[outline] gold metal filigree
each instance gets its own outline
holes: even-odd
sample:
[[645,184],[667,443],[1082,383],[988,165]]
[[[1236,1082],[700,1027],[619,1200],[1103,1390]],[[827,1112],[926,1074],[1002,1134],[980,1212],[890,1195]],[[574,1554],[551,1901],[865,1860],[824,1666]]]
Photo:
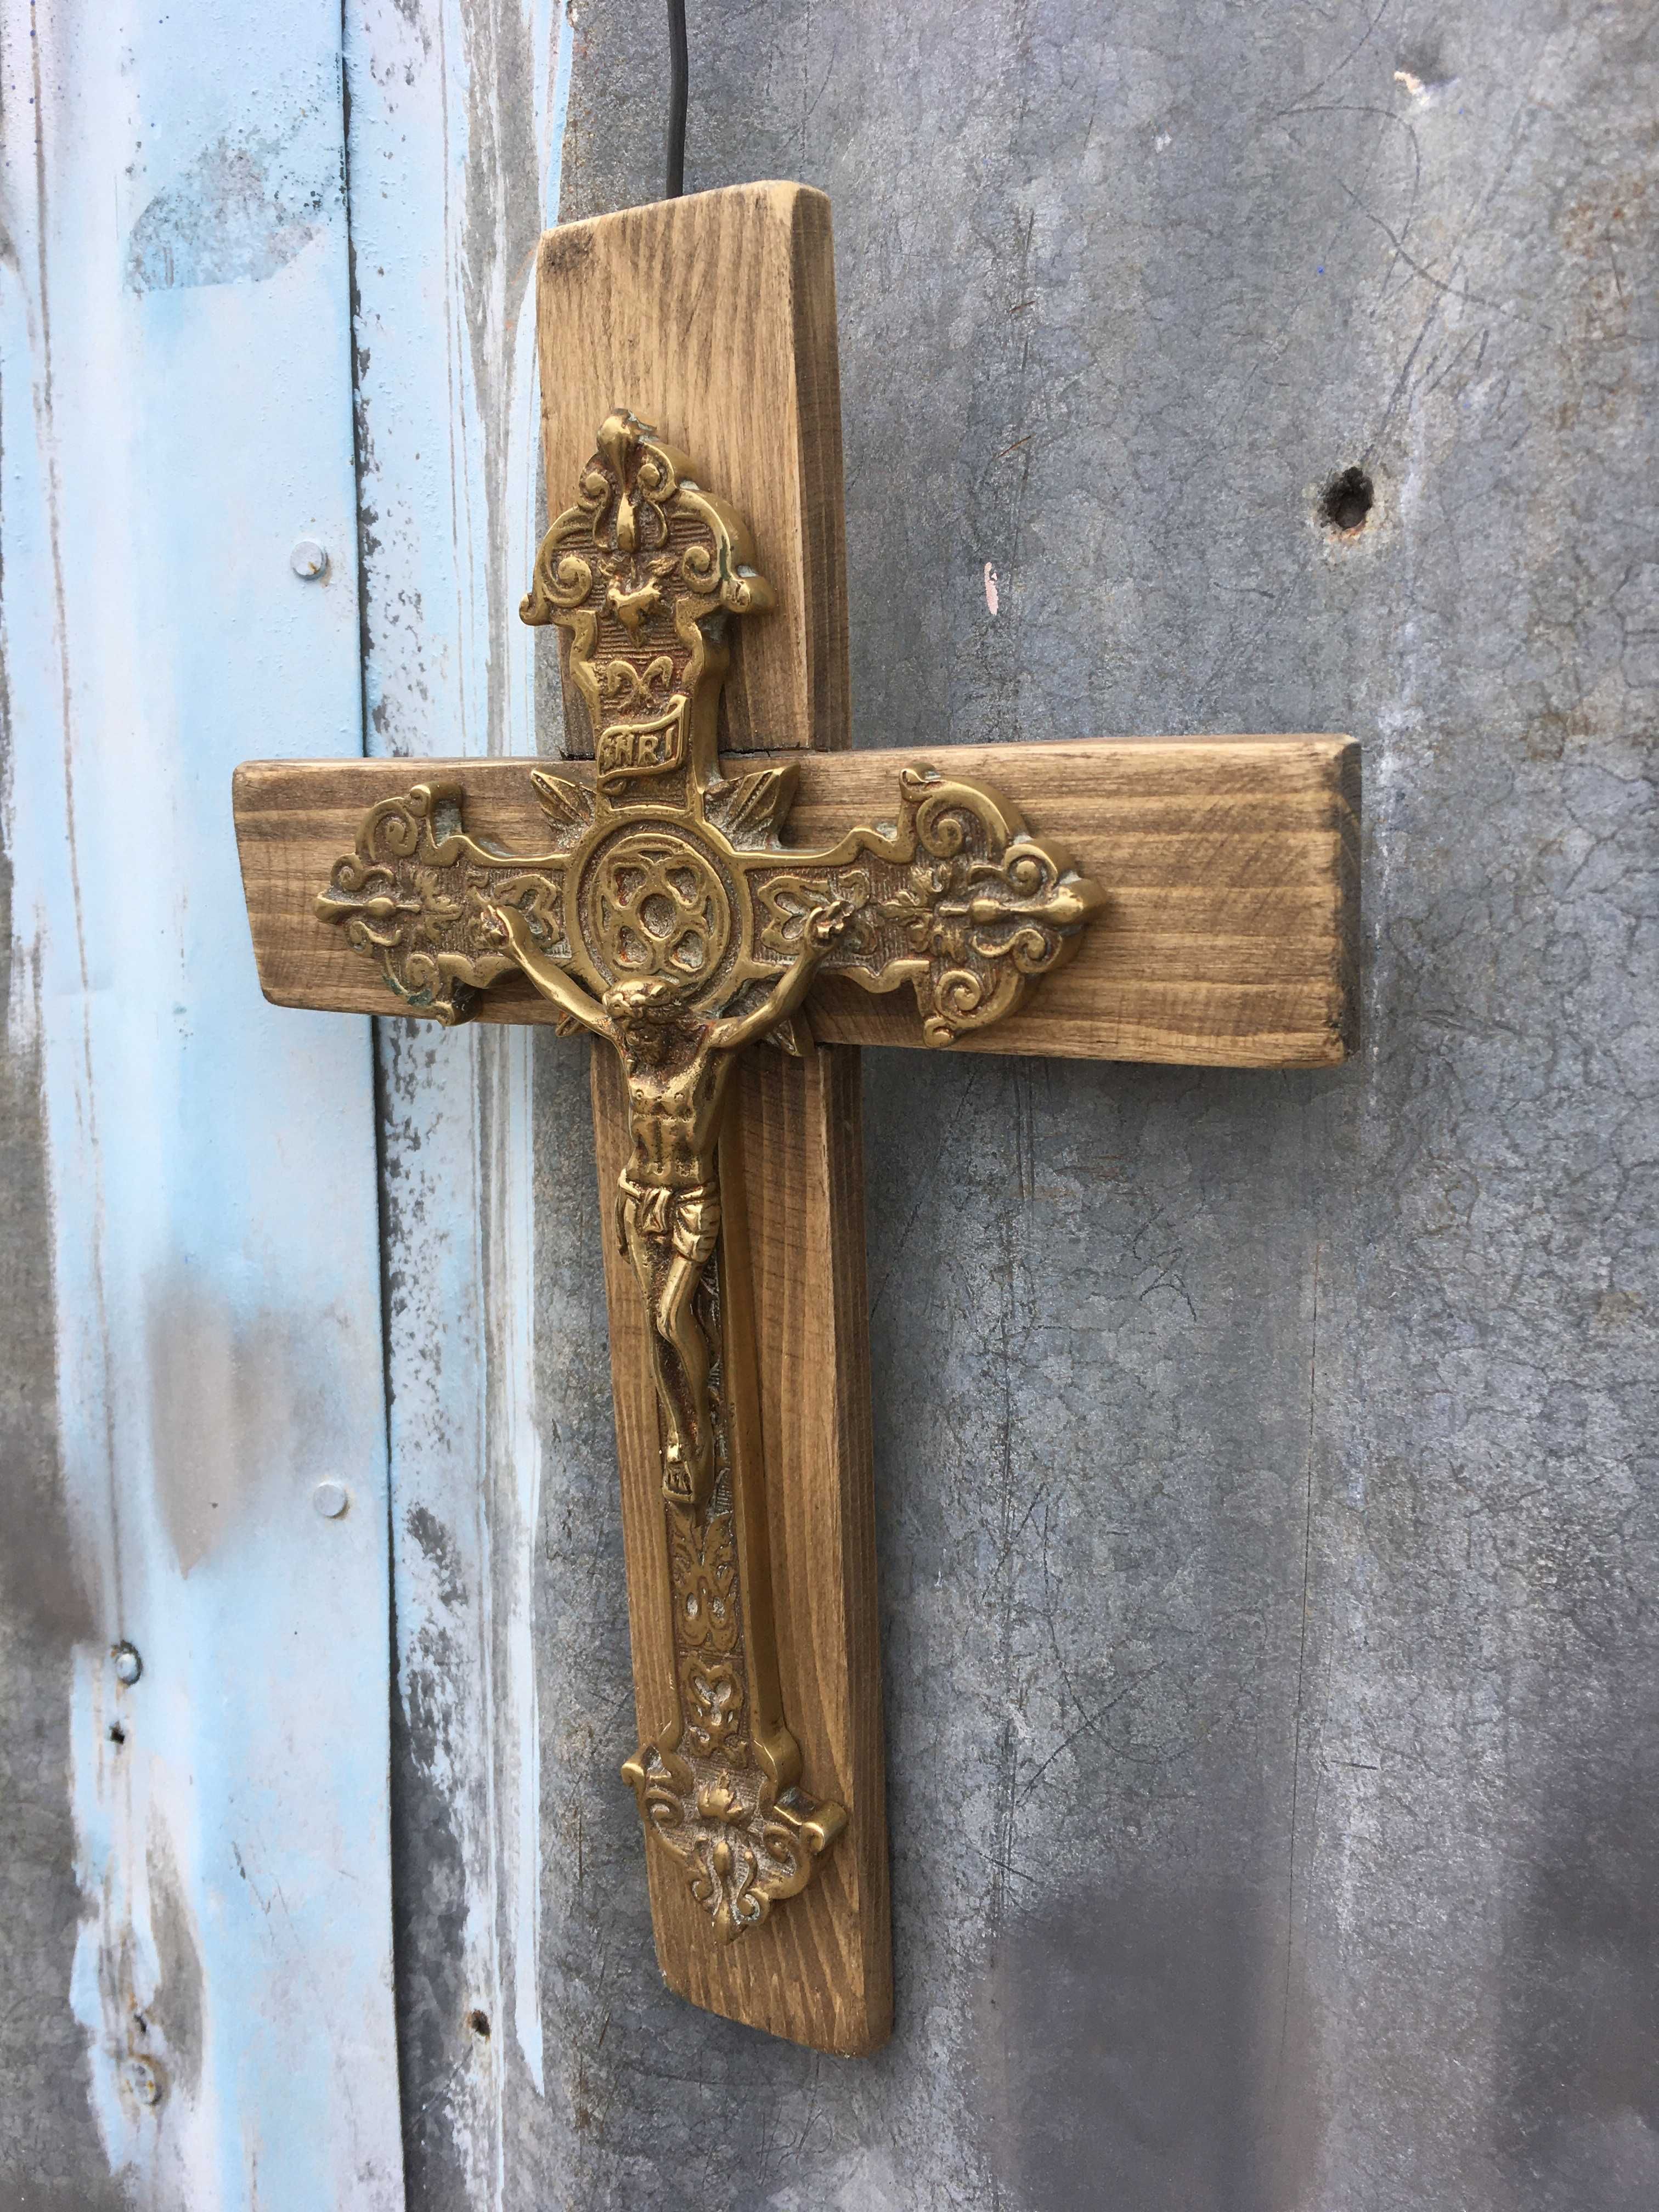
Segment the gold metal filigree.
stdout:
[[576,496],[544,539],[522,617],[567,630],[570,678],[594,723],[594,787],[535,769],[530,777],[550,829],[544,851],[519,856],[475,841],[462,828],[460,784],[433,780],[372,808],[318,902],[409,1007],[447,1023],[466,1017],[477,993],[517,969],[559,1009],[562,1029],[586,1028],[617,1050],[627,1082],[632,1149],[617,1188],[614,1227],[642,1297],[659,1407],[668,1568],[674,1609],[677,1712],[623,1766],[649,1827],[676,1857],[720,1938],[732,1940],[802,1887],[847,1818],[842,1806],[803,1793],[799,1749],[782,1719],[763,1522],[741,1192],[724,1113],[738,1052],[763,1036],[799,1050],[807,994],[818,975],[842,975],[872,993],[913,988],[928,1043],[943,1046],[1011,1012],[1035,981],[1067,958],[1103,894],[996,793],[918,764],[901,771],[894,827],[856,830],[824,852],[787,848],[780,834],[797,781],[793,764],[721,778],[714,740],[728,617],[772,604],[743,520],[696,483],[691,462],[622,410],[604,423]]
[[847,1820],[840,1803],[811,1799],[800,1787],[801,1751],[782,1717],[756,1440],[758,1431],[752,1374],[743,1371],[752,1350],[752,1323],[741,1302],[748,1278],[740,1164],[732,1155],[735,1132],[721,1143],[720,1174],[729,1200],[718,1259],[698,1289],[699,1321],[715,1354],[709,1380],[716,1471],[707,1505],[669,1506],[666,1515],[677,1697],[675,1717],[623,1765],[651,1832],[682,1865],[693,1898],[708,1915],[718,1939],[729,1942],[764,1919],[774,1905],[799,1893]]
[[[755,568],[753,544],[743,519],[696,483],[690,459],[657,439],[627,410],[617,410],[600,427],[596,453],[583,472],[575,502],[554,521],[538,550],[532,585],[520,610],[527,624],[557,623],[570,634],[568,671],[593,722],[597,774],[602,792],[679,772],[699,748],[712,757],[716,708],[727,661],[722,617],[763,611],[773,604],[770,589]],[[611,718],[616,705],[641,709],[629,718]]]

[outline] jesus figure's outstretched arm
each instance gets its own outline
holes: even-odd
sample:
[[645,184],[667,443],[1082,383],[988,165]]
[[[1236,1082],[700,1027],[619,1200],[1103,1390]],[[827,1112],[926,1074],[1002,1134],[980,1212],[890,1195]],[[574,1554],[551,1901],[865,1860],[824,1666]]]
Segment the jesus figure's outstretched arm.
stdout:
[[849,918],[849,910],[840,902],[815,908],[806,918],[802,948],[763,1000],[747,1015],[716,1022],[711,1028],[708,1042],[714,1050],[732,1050],[763,1036],[796,1012],[805,1000],[816,969]]
[[525,915],[513,908],[490,907],[485,909],[495,932],[538,992],[555,1004],[569,1020],[615,1043],[618,1041],[614,1025],[595,997],[578,985],[560,965],[534,945]]

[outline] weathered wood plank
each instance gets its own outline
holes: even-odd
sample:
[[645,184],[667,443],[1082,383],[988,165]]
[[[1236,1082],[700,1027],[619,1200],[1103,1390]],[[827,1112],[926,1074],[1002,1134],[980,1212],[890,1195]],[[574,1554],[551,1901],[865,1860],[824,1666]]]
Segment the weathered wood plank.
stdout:
[[[537,1587],[547,1588],[543,1437],[569,1428],[564,1408],[538,1396],[538,1329],[557,1345],[540,1379],[568,1365],[570,1339],[550,1271],[533,1272],[536,1037],[510,1030],[446,1039],[399,1022],[377,1024],[391,1462],[398,2022],[410,2204],[499,2212],[521,2197],[511,2143],[544,2093],[543,1888],[570,1790],[543,1790],[541,1680],[562,1674],[559,1623],[537,1613]],[[483,8],[462,0],[345,0],[362,556],[363,678],[372,752],[416,757],[393,772],[418,776],[421,756],[535,751],[537,635],[516,619],[535,549],[540,457],[535,319],[536,245],[556,207],[574,26],[557,0]],[[568,1458],[551,1461],[555,1516],[570,1513]]]
[[[743,515],[756,533],[760,568],[775,592],[775,609],[764,623],[735,623],[720,724],[723,749],[834,749],[848,743],[848,653],[840,404],[830,204],[822,193],[792,183],[759,183],[641,208],[550,231],[541,240],[539,293],[544,431],[550,512],[569,504],[602,420],[624,406],[691,456],[703,481]],[[568,749],[592,753],[586,710],[567,688]]]
[[[20,1030],[35,1015],[52,1200],[45,1264],[55,1310],[58,1451],[23,1480],[63,1489],[61,1536],[44,1513],[3,1541],[52,1545],[53,1578],[76,1597],[51,1648],[75,1834],[46,1895],[7,1909],[71,1917],[75,1952],[48,2003],[75,2013],[77,2047],[9,1962],[5,2009],[28,2049],[0,2037],[0,2196],[10,2203],[212,2206],[221,2212],[392,2212],[404,2203],[392,1987],[386,1463],[373,1067],[362,1025],[271,1015],[254,990],[222,793],[232,764],[257,740],[343,757],[362,750],[349,292],[336,0],[181,10],[41,7],[0,4],[0,178],[7,240],[0,284],[0,566],[9,855],[16,868]],[[81,2112],[110,2183],[70,2172],[43,2062]],[[301,580],[289,551],[304,537],[326,549],[328,568]],[[125,1640],[138,1656],[118,1674],[111,1647]]]
[[[875,2049],[890,2032],[892,1992],[872,1468],[860,1073],[857,1054],[827,1048],[797,1063],[772,1050],[746,1054],[734,1103],[748,1226],[771,1569],[783,1711],[803,1751],[803,1787],[846,1807],[849,1821],[806,1889],[736,1943],[722,1947],[688,1893],[684,1869],[648,1838],[643,1838],[659,1965],[671,1987],[700,2005],[791,2039],[848,2055]],[[641,1737],[659,1729],[676,1705],[658,1414],[639,1292],[629,1263],[607,1237],[605,1264],[636,1706]],[[619,1062],[604,1046],[594,1050],[592,1085],[601,1191],[608,1196],[629,1152],[627,1117]],[[723,1150],[721,1179],[730,1187],[733,1155]]]
[[[820,1880],[740,1943],[725,1950],[687,1897],[681,1871],[644,1838],[658,1955],[671,1987],[714,2009],[828,2050],[868,2051],[886,2037],[892,2002],[874,1576],[857,1054],[817,1055],[808,1069],[745,1068],[737,1123],[748,1139],[750,1238],[734,1235],[743,1207],[729,1205],[727,1265],[753,1265],[763,1452],[782,1652],[784,1715],[804,1744],[807,1787],[847,1804],[850,1821]],[[796,185],[760,185],[642,209],[550,234],[541,243],[539,300],[550,507],[570,497],[604,416],[624,404],[690,452],[702,477],[755,525],[777,605],[765,623],[732,625],[733,657],[720,712],[727,744],[808,749],[846,742],[846,616],[836,315],[828,201]],[[657,1417],[634,1277],[606,1239],[607,1285],[640,1734],[654,1735],[674,1703]],[[616,1072],[604,1054],[593,1082],[602,1219],[629,1139]],[[573,751],[592,746],[585,711],[567,686],[565,725]],[[811,1289],[810,1317],[779,1334],[804,1284]],[[809,1382],[795,1373],[798,1337],[811,1352]],[[809,1617],[818,1631],[810,1651],[795,1639]]]
[[[953,747],[934,756],[954,773],[988,782],[1022,808],[1036,831],[1066,842],[1077,863],[1105,887],[1108,904],[1072,960],[1009,1019],[958,1048],[1245,1066],[1334,1065],[1352,1048],[1358,918],[1358,748],[1348,738],[1310,736]],[[263,988],[276,1003],[385,1012],[389,994],[376,971],[313,907],[367,806],[420,779],[403,763],[337,764],[251,763],[238,772],[235,802],[248,906]],[[788,823],[792,842],[827,844],[858,822],[875,823],[896,813],[898,770],[915,755],[866,752],[802,758],[800,791]],[[522,763],[423,763],[421,775],[458,775],[465,785],[469,828],[517,849],[535,850],[542,821]],[[921,1045],[921,1022],[907,992],[878,998],[831,977],[813,994],[813,1026],[825,1042]],[[482,1018],[513,1022],[551,1018],[551,1008],[514,981],[486,994]]]

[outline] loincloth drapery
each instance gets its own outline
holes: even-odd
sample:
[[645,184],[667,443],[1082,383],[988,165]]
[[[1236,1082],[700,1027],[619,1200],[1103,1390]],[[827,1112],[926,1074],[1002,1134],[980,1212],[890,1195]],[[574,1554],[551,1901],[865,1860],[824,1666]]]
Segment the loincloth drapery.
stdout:
[[712,1182],[672,1187],[640,1184],[625,1170],[619,1177],[616,1203],[616,1223],[619,1248],[627,1254],[632,1237],[643,1236],[670,1243],[675,1254],[700,1265],[714,1255],[721,1224],[719,1186]]

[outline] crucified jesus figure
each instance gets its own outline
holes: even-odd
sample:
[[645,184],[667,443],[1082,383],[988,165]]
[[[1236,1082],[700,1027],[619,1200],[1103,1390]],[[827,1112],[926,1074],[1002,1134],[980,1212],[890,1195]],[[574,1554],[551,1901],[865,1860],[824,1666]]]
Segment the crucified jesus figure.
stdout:
[[701,1508],[712,1492],[714,1464],[708,1382],[712,1352],[692,1308],[697,1285],[718,1244],[721,1220],[716,1147],[738,1050],[787,1020],[800,1007],[825,953],[847,926],[851,908],[838,900],[815,908],[805,918],[801,950],[753,1011],[737,1017],[707,1016],[690,1005],[691,986],[659,976],[628,981],[595,997],[534,945],[525,915],[512,907],[487,908],[490,930],[538,990],[575,1024],[609,1041],[622,1058],[628,1090],[632,1152],[619,1178],[616,1210],[618,1241],[637,1278],[647,1315],[654,1381],[667,1429],[663,1486],[671,1502]]

